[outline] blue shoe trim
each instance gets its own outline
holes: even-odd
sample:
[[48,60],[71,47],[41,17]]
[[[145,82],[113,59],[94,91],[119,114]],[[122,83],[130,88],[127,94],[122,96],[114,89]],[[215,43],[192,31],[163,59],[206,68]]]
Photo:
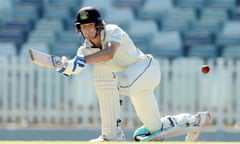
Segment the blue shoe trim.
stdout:
[[[143,137],[140,141],[142,142],[146,142],[151,140],[155,137],[156,137],[162,133],[163,133],[170,130],[171,129],[175,127],[170,127],[168,128],[164,128],[166,129],[156,131],[151,134],[151,135]],[[177,127],[185,128],[190,127],[186,125],[182,125]],[[164,137],[163,138],[164,140]]]

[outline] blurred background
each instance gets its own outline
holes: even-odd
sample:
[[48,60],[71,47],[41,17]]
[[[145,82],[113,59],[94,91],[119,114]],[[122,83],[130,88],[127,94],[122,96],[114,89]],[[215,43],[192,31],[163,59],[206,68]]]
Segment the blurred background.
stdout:
[[[97,98],[92,85],[92,69],[91,65],[79,75],[68,78],[61,76],[53,70],[39,67],[31,63],[28,54],[28,49],[31,48],[55,55],[73,57],[83,40],[75,31],[73,22],[78,9],[83,6],[93,6],[99,9],[106,23],[117,24],[127,32],[139,48],[146,53],[150,53],[158,59],[161,67],[162,75],[161,85],[155,91],[162,116],[172,114],[176,114],[184,112],[193,113],[207,110],[212,113],[212,120],[201,136],[199,140],[218,141],[240,141],[240,58],[240,0],[0,0],[0,72],[0,140],[87,140],[96,136],[100,133],[100,121]],[[122,110],[122,126],[126,131],[128,140],[132,140],[131,136],[135,128],[141,126],[128,97],[121,96],[123,101]],[[208,64],[211,70],[209,74],[201,74],[201,64]],[[185,140],[182,136],[169,140]]]

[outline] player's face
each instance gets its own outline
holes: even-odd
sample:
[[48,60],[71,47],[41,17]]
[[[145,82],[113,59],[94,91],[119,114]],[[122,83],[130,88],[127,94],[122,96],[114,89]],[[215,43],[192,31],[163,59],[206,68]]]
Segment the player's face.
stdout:
[[83,34],[86,39],[91,40],[97,38],[95,37],[96,35],[97,30],[96,32],[96,30],[95,23],[88,23],[86,24],[81,24],[80,27]]

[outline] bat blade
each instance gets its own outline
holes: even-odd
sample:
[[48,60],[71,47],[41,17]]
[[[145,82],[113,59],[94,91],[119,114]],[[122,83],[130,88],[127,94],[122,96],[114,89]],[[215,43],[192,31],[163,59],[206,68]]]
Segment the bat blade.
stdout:
[[58,68],[62,68],[62,66],[63,66],[61,61],[61,57],[52,55],[42,52],[32,49],[29,49],[29,55],[33,63],[37,64],[37,65],[49,68],[53,68],[54,69]]

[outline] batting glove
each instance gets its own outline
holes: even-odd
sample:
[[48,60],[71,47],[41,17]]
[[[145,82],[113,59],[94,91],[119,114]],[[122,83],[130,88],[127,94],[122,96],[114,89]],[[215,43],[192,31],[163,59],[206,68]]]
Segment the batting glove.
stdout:
[[84,66],[85,68],[86,63],[86,59],[82,56],[75,56],[73,63],[73,67],[72,72],[74,72],[78,66],[83,68]]
[[62,68],[58,68],[56,71],[59,73],[63,74],[63,75],[67,76],[69,75],[63,73],[65,72],[67,65],[68,67],[68,61],[69,61],[67,57],[66,56],[62,56],[61,58]]

